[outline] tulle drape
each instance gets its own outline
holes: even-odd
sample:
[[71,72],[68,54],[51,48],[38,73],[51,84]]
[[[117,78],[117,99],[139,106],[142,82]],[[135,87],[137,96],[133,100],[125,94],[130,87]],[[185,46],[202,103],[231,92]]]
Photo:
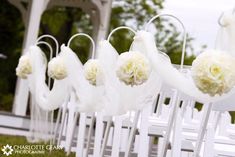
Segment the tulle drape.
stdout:
[[68,80],[67,80],[70,85],[71,91],[69,92],[74,92],[76,96],[76,106],[78,111],[81,112],[91,112],[102,111],[103,109],[104,103],[104,96],[103,98],[104,92],[104,86],[102,85],[93,86],[85,79],[83,65],[76,55],[70,48],[65,46],[66,45],[62,45],[61,48],[62,53],[65,55],[61,56],[64,60],[67,67],[68,73]]
[[[50,89],[46,83],[46,71],[47,63],[45,59],[44,54],[38,50],[35,50],[31,55],[33,56],[34,62],[33,70],[34,72],[33,77],[35,77],[33,80],[32,85],[35,85],[35,95],[37,104],[44,110],[47,111],[52,111],[59,108],[65,101],[68,97],[68,83],[67,79],[59,80],[54,80],[54,82],[53,86],[51,90]],[[63,52],[59,54],[60,56],[64,55]]]
[[[216,49],[217,49],[228,52],[230,54],[235,57],[235,17],[234,12],[233,10],[229,10],[231,11],[224,12],[219,20],[220,25],[221,24],[217,34],[216,45],[215,44]],[[234,111],[235,109],[235,104],[234,106],[235,99],[234,95],[231,95],[231,96],[221,101],[215,103],[213,107],[214,107],[215,110]]]
[[224,12],[219,20],[220,25],[221,24],[219,29],[216,41],[216,49],[222,50],[227,52],[234,56],[235,56],[235,16],[232,10],[226,12]]
[[164,55],[158,52],[155,42],[154,36],[150,33],[145,31],[139,31],[136,36],[134,40],[136,41],[137,46],[143,45],[140,49],[145,50],[145,52],[148,57],[151,61],[153,67],[154,67],[155,71],[163,81],[167,84],[183,93],[192,97],[196,100],[203,103],[216,102],[220,101],[226,98],[232,98],[235,93],[235,89],[234,88],[228,93],[221,96],[216,96],[212,97],[207,94],[202,93],[195,85],[192,79],[192,77],[185,76],[173,66],[168,58]]
[[[125,85],[125,84],[119,81],[116,74],[116,65],[118,56],[119,56],[117,52],[108,41],[104,40],[99,43],[98,48],[98,58],[102,64],[105,71],[105,91],[106,103],[105,107],[106,115],[119,115],[131,110],[139,110],[143,108],[143,107],[150,102],[154,101],[161,87],[161,82],[159,78],[156,73],[152,71],[148,80],[148,81],[141,85],[137,86],[133,86],[133,87]],[[134,50],[143,53],[143,51],[137,47],[133,47],[129,50]]]
[[44,110],[37,104],[36,99],[37,94],[36,93],[36,81],[39,74],[38,74],[36,69],[40,66],[44,68],[45,68],[45,65],[39,64],[38,63],[40,62],[46,64],[46,60],[45,57],[38,57],[38,54],[43,54],[43,53],[39,47],[35,46],[31,46],[26,54],[30,59],[30,61],[32,65],[33,73],[27,77],[29,78],[27,79],[30,93],[30,119],[31,117],[30,126],[30,136],[26,138],[28,141],[33,142],[45,141],[49,140],[50,137],[48,136],[50,132],[50,129],[51,113],[48,112]]

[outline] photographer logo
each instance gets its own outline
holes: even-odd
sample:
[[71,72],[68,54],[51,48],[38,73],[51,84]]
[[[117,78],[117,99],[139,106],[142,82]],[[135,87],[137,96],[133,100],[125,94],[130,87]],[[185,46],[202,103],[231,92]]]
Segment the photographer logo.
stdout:
[[7,156],[11,155],[13,151],[13,150],[12,146],[11,146],[7,144],[8,145],[3,146],[2,150],[3,154],[5,154]]

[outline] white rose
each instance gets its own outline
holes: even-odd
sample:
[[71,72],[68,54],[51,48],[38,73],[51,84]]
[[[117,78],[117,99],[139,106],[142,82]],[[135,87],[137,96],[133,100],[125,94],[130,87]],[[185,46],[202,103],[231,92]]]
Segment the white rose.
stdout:
[[146,57],[142,54],[138,52],[134,52],[130,51],[132,52],[127,52],[123,53],[119,56],[117,65],[117,70],[116,72],[118,77],[120,81],[122,81],[127,85],[132,85],[130,86],[136,85],[140,85],[147,81],[150,74],[150,65]]
[[49,77],[50,77],[57,80],[61,80],[67,77],[67,71],[66,66],[63,60],[63,58],[62,60],[59,56],[54,58],[48,63],[48,73]]
[[21,56],[19,60],[18,67],[17,65],[16,71],[16,75],[21,78],[23,79],[27,79],[27,75],[28,75],[32,73],[32,66],[30,60],[31,59],[27,56]]
[[211,96],[215,96],[216,94],[221,95],[228,92],[234,87],[235,83],[235,59],[231,56],[227,54],[221,52],[215,51],[209,51],[201,54],[193,61],[192,68],[192,76],[196,85],[203,93],[207,93]]
[[94,59],[91,59],[87,61],[84,66],[84,73],[85,77],[89,82],[90,84],[95,85],[102,84],[103,82],[102,77],[103,79],[103,74],[102,69],[98,60]]

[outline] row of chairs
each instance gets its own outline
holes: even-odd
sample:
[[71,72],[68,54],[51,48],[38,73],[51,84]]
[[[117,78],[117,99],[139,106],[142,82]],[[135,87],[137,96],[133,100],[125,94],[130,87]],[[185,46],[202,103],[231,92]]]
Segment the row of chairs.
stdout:
[[[128,143],[128,137],[131,135],[130,130],[135,124],[137,128],[134,132],[134,136],[131,142],[131,150],[129,156],[137,156],[141,157],[154,156],[160,156],[164,154],[163,151],[167,151],[167,156],[175,157],[192,156],[195,149],[199,129],[208,108],[207,104],[203,104],[201,111],[195,108],[196,103],[193,99],[182,94],[180,94],[180,101],[173,125],[169,123],[171,114],[172,116],[174,111],[174,96],[175,90],[165,86],[164,85],[154,104],[146,104],[146,107],[141,112],[136,125],[134,120],[136,116],[136,112],[128,112],[126,115],[118,116],[112,118],[106,117],[99,113],[95,114],[88,114],[82,113],[78,116],[75,107],[71,104],[69,105],[67,110],[63,113],[62,120],[65,119],[68,123],[62,123],[61,129],[62,137],[57,136],[58,144],[64,147],[68,154],[72,151],[76,151],[76,156],[92,156],[97,157],[101,155],[104,156],[125,156]],[[231,123],[231,117],[229,112],[221,110],[221,107],[217,105],[218,107],[214,106],[211,115],[210,113],[209,125],[207,126],[206,135],[203,139],[203,148],[200,152],[200,155],[204,157],[225,156],[235,156],[235,125]],[[165,142],[167,134],[169,134],[169,142]],[[107,134],[107,128],[109,124],[111,126]],[[168,147],[163,148],[164,144]],[[170,125],[170,132],[168,128]]]

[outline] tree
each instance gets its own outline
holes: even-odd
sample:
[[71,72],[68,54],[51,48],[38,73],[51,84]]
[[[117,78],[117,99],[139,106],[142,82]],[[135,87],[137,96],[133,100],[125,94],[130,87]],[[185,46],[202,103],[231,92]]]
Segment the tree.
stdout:
[[0,53],[6,54],[7,58],[7,59],[2,60],[1,58],[0,61],[0,110],[11,110],[13,97],[14,94],[16,78],[15,73],[15,68],[17,65],[17,61],[20,55],[21,51],[21,47],[23,40],[23,36],[24,28],[21,17],[19,12],[15,7],[11,5],[5,0],[1,0],[0,11]]
[[[147,21],[151,19],[151,18],[159,13],[159,11],[163,9],[163,1],[159,0],[151,0],[153,1],[145,0],[138,0],[134,1],[130,0],[117,0],[114,2],[114,6],[112,10],[112,15],[111,24],[110,28],[111,30],[121,25],[125,25],[133,27],[136,29],[141,29]],[[182,34],[178,29],[174,23],[170,22],[174,20],[164,17],[162,17],[155,20],[154,23],[157,32],[155,36],[157,45],[160,50],[168,54],[171,59],[172,63],[176,64],[180,64],[183,43]],[[111,41],[116,48],[121,52],[127,51],[132,41],[132,36],[128,35],[126,31],[121,31],[118,33],[116,33],[115,37]],[[186,50],[192,52],[193,50],[192,43],[194,38],[187,36],[187,41]],[[190,65],[196,56],[193,55],[185,55],[185,64]]]
[[[47,33],[52,34],[56,36],[60,43],[66,42],[72,34],[76,33],[77,31],[92,34],[92,26],[88,15],[84,14],[80,9],[68,8],[64,7],[60,8],[55,7],[55,8],[45,12],[42,18],[41,30],[41,34]],[[163,9],[163,1],[153,0],[135,0],[137,1],[129,0],[114,0],[113,5],[109,31],[119,26],[129,26],[135,29],[141,29],[147,20],[148,20],[155,15],[157,15],[159,10]],[[182,43],[182,34],[175,25],[176,24],[169,21],[168,18],[161,18],[154,21],[154,23],[159,33],[156,33],[157,46],[161,48],[161,50],[169,55],[171,59],[173,64],[180,64],[181,59]],[[114,34],[115,35],[111,38],[111,42],[116,49],[117,49],[119,53],[124,52],[128,50],[133,39],[133,35],[126,30],[120,30],[119,32]],[[81,59],[83,63],[87,60],[88,54],[88,45],[89,41],[84,40],[86,39],[82,39],[77,41],[75,41],[72,47],[77,52],[83,52],[78,54],[79,58]],[[194,39],[188,36],[187,43],[187,51],[193,51],[192,42]],[[185,64],[190,65],[195,57],[192,55],[185,55]]]

